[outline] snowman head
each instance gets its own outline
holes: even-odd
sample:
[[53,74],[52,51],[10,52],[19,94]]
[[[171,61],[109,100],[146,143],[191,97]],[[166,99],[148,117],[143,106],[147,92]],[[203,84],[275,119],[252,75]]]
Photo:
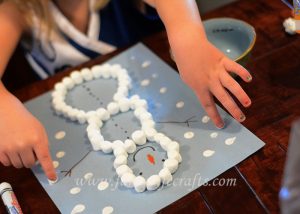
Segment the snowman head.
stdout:
[[[151,114],[148,110],[147,101],[136,95],[128,97],[129,91],[131,87],[131,79],[126,70],[117,64],[112,65],[108,64],[94,66],[91,69],[85,68],[80,71],[73,71],[69,77],[65,77],[61,82],[56,84],[52,96],[52,103],[53,107],[58,114],[68,118],[81,124],[87,123],[88,125],[86,130],[88,138],[92,146],[95,151],[101,151],[105,153],[112,153],[115,157],[113,165],[124,186],[129,188],[133,188],[138,192],[142,192],[146,190],[155,190],[162,184],[169,184],[172,180],[172,174],[176,171],[181,160],[178,143],[172,140],[164,134],[158,132],[155,128],[155,123]],[[74,87],[81,84],[85,81],[89,81],[99,78],[107,79],[112,78],[117,80],[118,84],[117,90],[112,99],[113,101],[108,104],[106,108],[102,107],[92,111],[87,112],[73,107],[65,103],[66,94]],[[141,151],[152,148],[146,144],[150,141],[158,144],[167,154],[167,159],[163,161],[163,166],[159,173],[151,175],[147,180],[143,177],[141,172],[137,175],[134,174],[132,169],[128,166],[128,159],[131,154],[134,162]],[[106,121],[110,120],[115,115],[127,112],[132,110],[134,115],[138,120],[140,124],[140,128],[134,131],[129,138],[124,141],[119,140],[111,141],[106,140],[102,134],[101,129]],[[155,164],[155,157],[151,154],[147,152],[146,157],[150,164]]]

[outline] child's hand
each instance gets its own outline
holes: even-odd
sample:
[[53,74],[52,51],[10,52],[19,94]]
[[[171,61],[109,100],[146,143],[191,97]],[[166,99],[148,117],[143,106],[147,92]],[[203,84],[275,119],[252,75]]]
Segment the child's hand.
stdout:
[[56,175],[48,149],[48,144],[47,135],[43,127],[38,120],[31,115],[25,108],[22,103],[6,91],[0,91],[1,98],[0,103],[0,134],[1,138],[0,143],[0,161],[4,166],[8,166],[12,165],[17,168],[27,167],[28,168],[32,167],[38,159],[48,179],[52,180],[56,180]]
[[224,123],[217,110],[213,97],[216,97],[235,119],[242,123],[246,118],[231,96],[228,92],[229,90],[245,108],[251,105],[251,100],[238,83],[231,76],[229,72],[235,73],[245,81],[250,82],[252,78],[248,71],[240,65],[229,59],[220,51],[211,44],[206,38],[200,39],[199,34],[193,35],[193,31],[187,31],[184,35],[178,36],[171,36],[171,44],[176,62],[183,80],[186,83],[193,89],[208,115],[219,129],[220,128],[224,127]]

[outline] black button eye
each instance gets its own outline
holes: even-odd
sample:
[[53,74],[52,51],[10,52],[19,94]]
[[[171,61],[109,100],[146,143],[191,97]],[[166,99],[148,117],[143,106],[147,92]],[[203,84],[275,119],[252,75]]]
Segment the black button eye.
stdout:
[[164,160],[166,159],[162,159],[162,162],[166,161]]
[[141,172],[138,174],[141,176],[144,174]]

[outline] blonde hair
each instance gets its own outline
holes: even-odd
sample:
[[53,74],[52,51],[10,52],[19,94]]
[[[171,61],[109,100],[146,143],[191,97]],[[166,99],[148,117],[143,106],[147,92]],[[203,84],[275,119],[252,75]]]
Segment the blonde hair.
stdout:
[[[42,22],[46,24],[49,29],[53,29],[54,26],[51,14],[49,10],[49,1],[52,1],[50,0],[0,0],[0,4],[4,1],[8,1],[13,2],[24,15],[28,25],[31,26],[33,21],[33,17],[36,16]],[[110,0],[95,0],[94,10],[99,10],[106,6]]]

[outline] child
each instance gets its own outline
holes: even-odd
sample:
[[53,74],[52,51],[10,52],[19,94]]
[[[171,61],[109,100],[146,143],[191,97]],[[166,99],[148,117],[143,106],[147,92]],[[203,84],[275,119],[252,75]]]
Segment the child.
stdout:
[[[46,78],[50,75],[54,74],[55,70],[68,64],[75,65],[87,60],[97,54],[105,54],[115,49],[120,41],[130,42],[130,36],[122,24],[115,30],[108,21],[115,23],[124,21],[126,17],[121,17],[117,10],[119,5],[124,1],[113,0],[107,4],[105,0],[42,0],[4,0],[0,7],[0,24],[1,28],[0,35],[0,75],[2,75],[9,60],[17,44],[21,40],[23,45],[27,50],[26,57],[41,78]],[[252,78],[248,71],[238,64],[232,61],[225,56],[208,41],[205,35],[198,10],[194,0],[144,0],[150,5],[155,7],[166,29],[171,47],[183,81],[193,89],[207,113],[218,128],[224,127],[224,123],[217,111],[214,101],[214,95],[237,120],[241,122],[245,120],[245,116],[226,90],[228,90],[246,107],[250,106],[251,101],[238,83],[230,76],[229,72],[237,73],[245,82],[250,82]],[[29,113],[19,100],[6,90],[4,86],[0,81],[0,134],[1,138],[0,145],[0,161],[5,166],[13,165],[17,168],[26,167],[31,167],[38,158],[49,180],[53,180],[57,178],[48,149],[48,141],[46,133],[40,122]],[[104,9],[100,11],[100,30],[97,14],[94,10],[97,6]],[[99,41],[97,35],[102,33],[103,39]],[[134,23],[138,21],[134,19],[130,21]],[[32,41],[25,40],[30,37]]]

